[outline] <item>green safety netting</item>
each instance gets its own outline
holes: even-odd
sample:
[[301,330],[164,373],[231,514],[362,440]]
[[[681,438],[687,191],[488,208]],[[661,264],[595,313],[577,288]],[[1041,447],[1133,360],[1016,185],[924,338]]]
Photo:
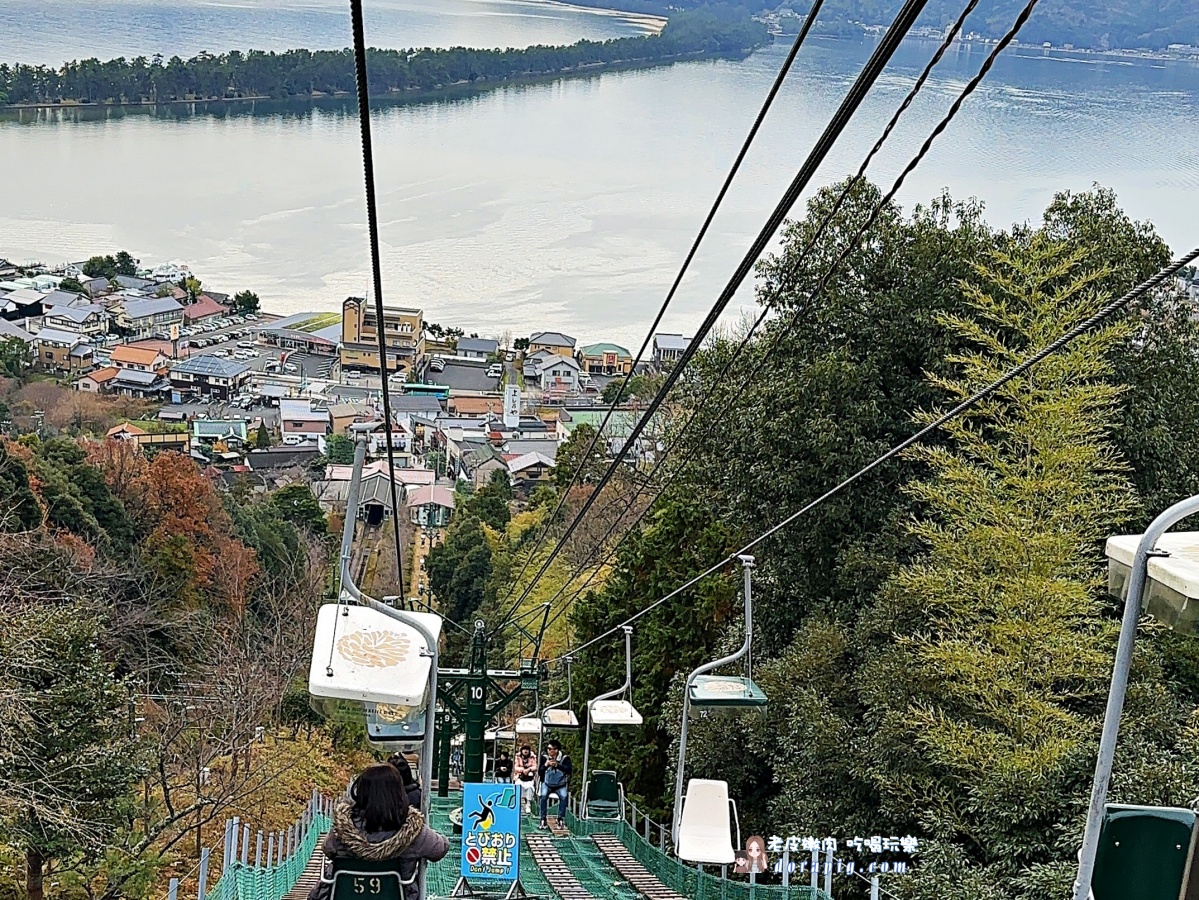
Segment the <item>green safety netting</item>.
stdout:
[[630,852],[634,858],[671,890],[695,900],[832,900],[825,892],[806,885],[793,884],[786,888],[779,885],[763,885],[725,879],[699,870],[667,855],[647,841],[626,822],[594,819],[581,820],[568,812],[567,825],[573,835],[587,838],[596,833],[613,833]]
[[321,836],[330,826],[330,817],[319,812],[314,817],[306,838],[288,858],[274,865],[257,867],[237,861],[224,871],[216,884],[207,894],[208,900],[281,900],[296,884],[307,865]]

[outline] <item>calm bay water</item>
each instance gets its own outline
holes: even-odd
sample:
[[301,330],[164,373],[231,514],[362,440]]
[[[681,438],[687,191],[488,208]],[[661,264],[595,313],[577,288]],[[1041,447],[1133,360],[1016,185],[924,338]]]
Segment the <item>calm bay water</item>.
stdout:
[[[385,106],[374,114],[386,299],[423,305],[432,319],[487,333],[554,327],[587,339],[636,343],[650,322],[786,50],[777,45],[739,61],[710,61],[509,88],[432,103]],[[0,153],[6,176],[0,207],[0,255],[56,261],[123,247],[146,260],[183,259],[217,290],[256,289],[271,309],[336,309],[345,295],[367,290],[368,270],[357,121],[347,103],[100,114],[39,113],[0,119]],[[1004,57],[899,196],[909,206],[948,188],[957,197],[978,196],[996,225],[1036,218],[1057,189],[1086,189],[1096,181],[1116,189],[1130,214],[1152,220],[1176,249],[1199,242],[1199,67],[1183,63],[1047,57],[1024,50]],[[873,46],[869,42],[824,41],[806,47],[665,324],[672,330],[690,331],[714,298]],[[149,16],[57,35],[99,54],[306,45],[341,46],[349,17],[328,4],[221,7],[185,3],[177,16],[151,0],[114,6]],[[582,11],[492,0],[392,0],[368,15],[368,38],[378,45],[521,44],[635,33],[637,23]],[[950,54],[871,171],[875,181],[889,184],[985,56],[983,50],[965,48]],[[909,42],[816,179],[825,185],[853,171],[935,47]],[[32,12],[16,48],[0,33],[0,59],[28,59],[49,40]],[[0,19],[26,6],[66,16],[76,4],[0,2]],[[50,58],[82,54],[52,49]]]

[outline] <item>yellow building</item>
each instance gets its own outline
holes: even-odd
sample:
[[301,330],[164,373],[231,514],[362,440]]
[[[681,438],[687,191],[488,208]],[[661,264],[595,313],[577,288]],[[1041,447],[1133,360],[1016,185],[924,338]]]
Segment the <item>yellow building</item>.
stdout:
[[576,340],[572,337],[561,333],[551,332],[542,332],[531,335],[526,355],[531,356],[542,350],[545,350],[556,355],[570,358],[575,356]]
[[633,358],[629,351],[623,347],[610,343],[598,343],[583,347],[579,354],[584,368],[589,374],[612,375],[627,375],[632,371],[633,363]]
[[[343,307],[340,357],[342,368],[379,370],[378,334],[374,305],[363,298],[351,297],[344,300]],[[419,309],[391,307],[384,307],[384,331],[387,350],[387,371],[406,375],[415,368],[424,353],[423,322],[423,311]]]

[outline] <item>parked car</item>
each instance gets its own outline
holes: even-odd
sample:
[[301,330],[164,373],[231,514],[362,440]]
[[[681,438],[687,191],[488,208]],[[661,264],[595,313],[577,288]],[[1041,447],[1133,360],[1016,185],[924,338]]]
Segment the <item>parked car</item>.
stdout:
[[344,373],[346,378],[352,380],[357,380],[361,378],[361,373],[352,370]]
[[295,364],[291,363],[286,363],[283,368],[285,372],[290,373],[297,373],[299,370]]
[[503,368],[500,364],[493,364],[487,371],[487,377],[492,378],[498,378],[502,376]]
[[243,340],[238,342],[237,345],[238,348],[246,349],[250,349],[254,346],[252,342]]

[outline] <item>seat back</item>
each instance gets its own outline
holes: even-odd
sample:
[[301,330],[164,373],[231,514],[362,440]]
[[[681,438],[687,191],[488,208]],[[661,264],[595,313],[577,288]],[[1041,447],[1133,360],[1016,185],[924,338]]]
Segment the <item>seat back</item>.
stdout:
[[415,875],[406,881],[401,876],[398,860],[374,861],[351,859],[335,859],[333,863],[332,879],[333,883],[331,900],[404,900],[405,888],[415,882]]
[[615,771],[599,770],[592,772],[587,794],[588,803],[620,804],[620,787]]
[[722,865],[735,863],[735,852],[732,841],[731,816],[727,782],[718,780],[691,779],[688,784],[680,820],[677,853],[679,858],[692,863]]
[[1193,884],[1184,894],[1184,879],[1195,833],[1196,814],[1189,809],[1113,805],[1106,806],[1092,882],[1093,900],[1179,900],[1180,896],[1192,897]]

